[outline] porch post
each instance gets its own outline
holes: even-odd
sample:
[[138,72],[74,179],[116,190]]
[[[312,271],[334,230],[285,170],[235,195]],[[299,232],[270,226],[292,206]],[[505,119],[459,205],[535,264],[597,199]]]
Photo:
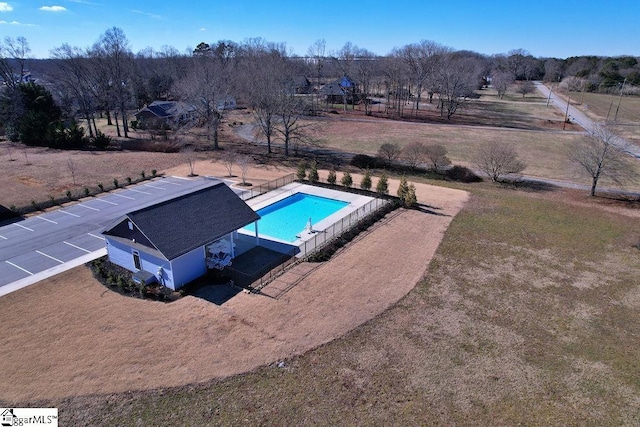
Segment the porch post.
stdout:
[[255,226],[255,231],[256,245],[259,246],[258,228],[258,221],[256,221],[254,222]]

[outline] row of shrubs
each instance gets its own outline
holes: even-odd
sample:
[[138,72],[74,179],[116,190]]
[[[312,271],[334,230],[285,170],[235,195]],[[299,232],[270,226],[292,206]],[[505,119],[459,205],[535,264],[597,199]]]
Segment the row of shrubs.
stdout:
[[123,295],[144,299],[150,299],[167,302],[170,302],[180,298],[181,294],[163,286],[155,285],[148,286],[144,284],[136,284],[131,278],[131,272],[119,266],[109,262],[106,256],[92,261],[87,264],[92,271],[94,278],[106,287]]
[[110,185],[106,185],[102,183],[98,183],[96,187],[86,187],[79,193],[75,193],[71,190],[67,190],[64,197],[59,197],[49,196],[48,200],[44,201],[40,201],[32,200],[29,206],[16,207],[15,205],[11,205],[8,209],[17,214],[26,214],[46,209],[55,206],[84,197],[94,196],[103,192],[107,192],[119,188],[138,183],[145,180],[152,179],[158,176],[157,170],[153,169],[150,176],[145,171],[141,171],[138,178],[127,177],[124,182],[120,182],[118,179],[114,179]]
[[421,168],[414,168],[398,163],[389,164],[378,157],[371,156],[364,154],[357,154],[350,160],[350,165],[362,169],[378,169],[382,168],[394,170],[400,173],[405,173],[407,172],[428,174],[431,179],[443,179],[465,183],[481,182],[482,178],[477,175],[470,169],[466,167],[458,165],[451,166],[438,171],[428,170]]

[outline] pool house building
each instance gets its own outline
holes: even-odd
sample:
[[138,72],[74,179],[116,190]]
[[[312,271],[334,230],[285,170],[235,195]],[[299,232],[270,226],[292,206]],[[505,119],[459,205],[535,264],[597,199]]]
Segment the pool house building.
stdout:
[[131,271],[135,282],[149,284],[155,282],[175,290],[205,274],[210,269],[222,270],[231,263],[236,255],[237,230],[256,221],[261,217],[230,188],[224,182],[217,182],[212,186],[128,213],[102,232],[106,242],[109,261]]

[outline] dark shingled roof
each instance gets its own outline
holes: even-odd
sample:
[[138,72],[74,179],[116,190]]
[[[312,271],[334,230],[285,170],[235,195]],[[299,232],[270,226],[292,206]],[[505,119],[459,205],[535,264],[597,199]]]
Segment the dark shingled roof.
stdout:
[[[125,239],[157,249],[166,259],[171,260],[208,243],[212,242],[223,236],[259,219],[258,215],[223,182],[137,211],[129,213],[115,225],[105,230],[103,234]],[[133,230],[129,230],[128,221],[133,222]]]

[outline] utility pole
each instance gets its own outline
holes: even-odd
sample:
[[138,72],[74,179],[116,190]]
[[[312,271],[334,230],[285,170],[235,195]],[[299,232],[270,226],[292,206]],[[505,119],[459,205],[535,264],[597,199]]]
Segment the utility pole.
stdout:
[[620,107],[621,101],[623,95],[623,91],[626,83],[626,78],[625,78],[622,85],[620,93],[619,100],[616,110],[614,118],[614,122],[617,122],[618,112]]
[[570,95],[568,98],[567,104],[564,121],[563,126],[563,130],[565,130],[568,118],[568,113],[570,102]]

